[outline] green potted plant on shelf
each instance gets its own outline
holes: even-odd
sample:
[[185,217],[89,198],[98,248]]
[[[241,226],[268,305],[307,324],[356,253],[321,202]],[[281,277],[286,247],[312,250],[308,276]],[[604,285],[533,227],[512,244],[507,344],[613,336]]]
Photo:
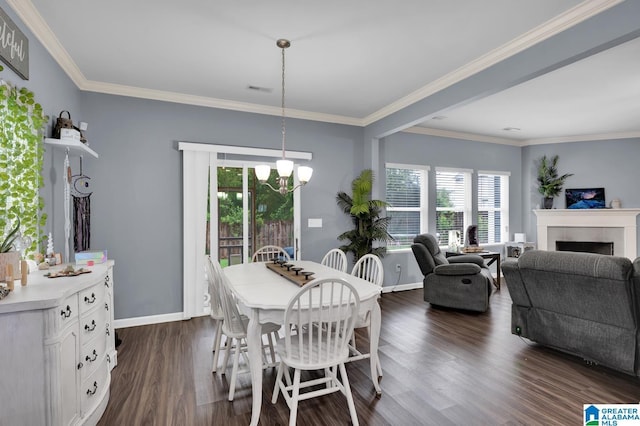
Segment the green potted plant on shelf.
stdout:
[[394,238],[386,231],[391,217],[382,217],[383,210],[387,205],[386,201],[370,199],[373,185],[373,171],[365,168],[352,182],[352,196],[342,191],[338,192],[336,196],[337,203],[344,213],[351,217],[354,227],[338,236],[338,241],[349,241],[339,248],[346,253],[352,253],[355,262],[369,252],[382,258],[386,252],[386,245],[374,247],[374,242],[379,241],[385,242]]
[[553,198],[559,195],[567,178],[574,175],[572,174],[567,174],[559,175],[557,167],[558,155],[556,155],[549,159],[544,155],[539,161],[537,172],[538,192],[543,195],[543,208],[550,209],[553,207]]
[[18,219],[15,226],[9,230],[6,236],[0,243],[0,281],[4,281],[9,277],[6,277],[6,271],[7,265],[12,265],[14,273],[14,278],[21,271],[19,270],[20,264],[20,253],[15,249],[14,244],[20,236],[20,220]]

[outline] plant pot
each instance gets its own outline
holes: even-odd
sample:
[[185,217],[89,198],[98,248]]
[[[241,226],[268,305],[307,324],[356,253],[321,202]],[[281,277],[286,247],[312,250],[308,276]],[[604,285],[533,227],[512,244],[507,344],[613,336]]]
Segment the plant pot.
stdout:
[[20,262],[20,253],[16,251],[11,251],[4,253],[0,253],[0,282],[6,282],[5,271],[6,273],[6,266],[10,264],[13,265],[13,271],[14,279],[21,279]]
[[546,209],[552,209],[553,207],[553,201],[554,201],[553,197],[544,197],[543,200],[543,208]]

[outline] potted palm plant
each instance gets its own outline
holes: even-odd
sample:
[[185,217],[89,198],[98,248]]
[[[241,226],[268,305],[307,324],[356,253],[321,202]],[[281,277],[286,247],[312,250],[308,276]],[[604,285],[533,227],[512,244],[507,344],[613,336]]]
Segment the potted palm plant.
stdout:
[[539,193],[543,195],[543,208],[550,209],[553,207],[553,198],[559,195],[567,178],[574,175],[572,174],[567,174],[559,175],[557,167],[558,155],[556,155],[549,159],[548,159],[546,155],[539,160],[537,176],[538,188]]
[[352,182],[352,196],[342,191],[337,193],[336,200],[339,207],[352,218],[354,227],[338,236],[338,241],[349,241],[339,248],[346,253],[352,253],[355,262],[366,254],[371,253],[383,258],[386,251],[386,245],[374,247],[374,242],[379,241],[385,242],[394,238],[386,231],[391,217],[382,217],[383,210],[387,205],[386,201],[370,199],[373,185],[373,171],[365,168]]

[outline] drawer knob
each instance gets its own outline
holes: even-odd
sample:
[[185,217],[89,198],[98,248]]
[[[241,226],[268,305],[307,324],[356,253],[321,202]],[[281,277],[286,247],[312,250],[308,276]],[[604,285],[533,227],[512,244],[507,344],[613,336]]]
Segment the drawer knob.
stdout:
[[110,286],[109,281],[110,283],[110,278],[108,274],[105,278],[105,282],[104,283],[107,288],[111,287]]
[[88,389],[86,393],[89,397],[90,396],[94,395],[97,391],[97,381],[94,381],[93,388],[94,389]]
[[79,371],[82,367],[83,369],[83,363],[81,362],[79,362],[77,366],[77,368]]
[[98,355],[95,349],[94,349],[92,353],[92,357],[91,358],[88,354],[85,359],[85,360],[89,362],[93,362],[97,359]]
[[92,319],[91,323],[91,327],[89,324],[85,324],[85,325],[84,329],[89,332],[90,332],[94,331],[97,325],[94,319],[93,321]]
[[105,308],[108,312],[109,309],[109,307],[108,303],[105,302]]
[[63,318],[69,318],[71,315],[71,309],[69,305],[67,305],[66,310],[62,310],[61,313],[60,313]]
[[85,296],[84,301],[89,304],[91,304],[95,302],[96,298],[94,293],[91,294],[91,299],[87,296]]

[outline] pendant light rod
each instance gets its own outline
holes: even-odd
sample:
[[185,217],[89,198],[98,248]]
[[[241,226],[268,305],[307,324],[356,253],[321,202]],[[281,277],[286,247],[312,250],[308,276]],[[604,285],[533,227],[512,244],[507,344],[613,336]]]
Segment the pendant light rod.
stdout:
[[285,49],[289,48],[291,44],[289,40],[283,39],[278,39],[276,44],[281,50],[282,63],[281,74],[281,112],[282,142],[282,157],[283,161],[286,157],[285,152],[286,135],[285,116],[286,115],[285,108]]
[[300,184],[290,190],[287,188],[288,184],[288,179],[291,175],[293,171],[294,165],[293,161],[286,159],[286,127],[285,123],[286,117],[285,94],[285,50],[291,46],[290,40],[284,39],[277,39],[276,44],[281,50],[282,63],[281,72],[281,122],[282,144],[282,159],[275,162],[279,176],[277,189],[272,186],[267,182],[270,172],[270,165],[258,165],[255,169],[257,179],[263,184],[275,191],[283,195],[293,191],[299,187],[306,184],[312,176],[313,168],[306,166],[299,166],[297,172]]

